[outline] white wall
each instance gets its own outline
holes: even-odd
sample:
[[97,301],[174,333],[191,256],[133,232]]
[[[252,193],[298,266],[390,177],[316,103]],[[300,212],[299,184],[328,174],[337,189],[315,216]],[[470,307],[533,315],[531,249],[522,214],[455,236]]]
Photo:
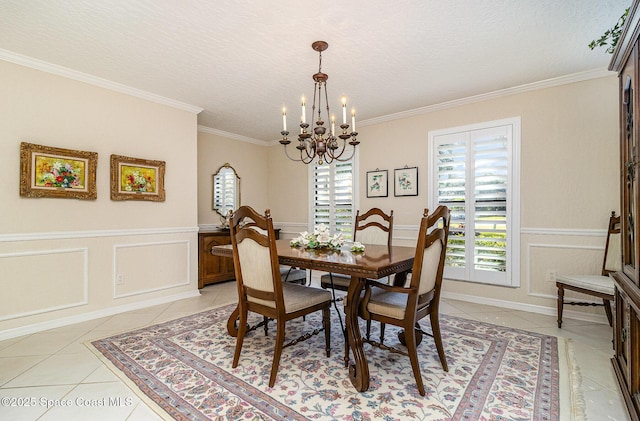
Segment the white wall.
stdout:
[[[3,182],[0,187],[0,338],[7,337],[81,320],[197,294],[197,124],[195,112],[155,102],[0,60],[0,116],[0,154],[3,158]],[[19,146],[22,141],[43,145],[98,153],[97,176],[97,200],[85,200],[54,198],[28,198],[19,196]],[[110,201],[110,154],[166,161],[166,202]],[[123,276],[124,285],[116,285],[116,275]]]

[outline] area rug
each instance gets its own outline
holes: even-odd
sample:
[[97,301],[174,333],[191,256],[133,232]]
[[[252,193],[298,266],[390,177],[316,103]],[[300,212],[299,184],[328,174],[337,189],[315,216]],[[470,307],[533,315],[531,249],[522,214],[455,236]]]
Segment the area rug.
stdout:
[[[332,356],[327,358],[324,352],[324,334],[284,349],[275,386],[268,387],[275,333],[274,323],[267,337],[262,329],[251,332],[245,340],[238,367],[230,368],[236,341],[226,332],[226,321],[235,305],[230,305],[92,342],[94,349],[112,364],[162,416],[182,420],[403,420],[560,420],[558,338],[446,315],[441,315],[441,329],[449,371],[443,372],[432,338],[426,337],[418,349],[426,396],[419,396],[408,357],[365,345],[371,378],[369,391],[358,393],[351,384],[343,360],[343,339],[337,315],[333,311],[332,330]],[[320,312],[287,324],[287,341],[322,325]],[[394,327],[387,326],[385,344],[400,347]],[[377,323],[373,323],[373,338],[377,338]],[[428,331],[428,319],[421,324]],[[252,323],[260,321],[257,315]]]

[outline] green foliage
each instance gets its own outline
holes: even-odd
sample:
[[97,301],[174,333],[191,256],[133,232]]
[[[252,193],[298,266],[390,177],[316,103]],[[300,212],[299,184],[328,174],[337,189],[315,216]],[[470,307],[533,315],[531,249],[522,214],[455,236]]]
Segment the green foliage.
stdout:
[[617,22],[614,27],[606,31],[600,38],[596,40],[592,40],[590,44],[588,45],[591,50],[595,49],[597,47],[603,47],[608,45],[606,52],[612,55],[621,35],[623,27],[629,12],[629,8],[627,8]]

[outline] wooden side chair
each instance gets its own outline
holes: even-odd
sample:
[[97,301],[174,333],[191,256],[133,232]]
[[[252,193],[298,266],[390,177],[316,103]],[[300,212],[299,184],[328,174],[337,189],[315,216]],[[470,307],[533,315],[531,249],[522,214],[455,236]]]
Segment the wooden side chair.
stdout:
[[[426,208],[421,221],[415,257],[411,275],[407,285],[393,285],[367,280],[364,296],[359,308],[359,316],[367,321],[374,320],[403,328],[407,351],[383,345],[383,336],[380,343],[367,338],[363,340],[376,347],[409,356],[413,372],[420,395],[425,395],[417,353],[417,333],[432,336],[444,371],[448,371],[439,325],[439,303],[448,237],[450,217],[449,209],[445,206],[439,206],[431,216]],[[430,317],[432,334],[423,331],[418,322],[426,316]]]
[[[238,210],[229,214],[231,238],[238,296],[239,318],[235,352],[232,367],[237,367],[244,339],[248,329],[247,320],[249,311],[262,315],[265,322],[265,334],[267,319],[274,319],[276,323],[276,340],[269,383],[270,388],[274,386],[282,350],[325,330],[325,354],[330,357],[330,319],[331,293],[324,290],[282,281],[272,220],[268,208],[263,216],[248,206],[241,206]],[[323,327],[284,345],[286,322],[321,310],[323,315]]]
[[[393,228],[393,209],[388,215],[379,208],[373,208],[361,215],[359,210],[357,211],[354,223],[354,240],[362,243],[391,245]],[[351,277],[346,275],[329,273],[321,276],[320,286],[325,289],[348,291]]]
[[[608,232],[605,244],[604,257],[600,275],[585,275],[581,274],[573,275],[559,275],[556,282],[557,290],[557,324],[560,329],[562,325],[563,309],[564,305],[594,306],[603,305],[610,326],[612,326],[612,316],[611,303],[614,299],[614,281],[608,274],[621,270],[622,260],[621,251],[620,216],[616,216],[613,210],[609,219]],[[602,304],[585,302],[565,301],[564,296],[564,290],[569,290],[601,298],[603,302]]]

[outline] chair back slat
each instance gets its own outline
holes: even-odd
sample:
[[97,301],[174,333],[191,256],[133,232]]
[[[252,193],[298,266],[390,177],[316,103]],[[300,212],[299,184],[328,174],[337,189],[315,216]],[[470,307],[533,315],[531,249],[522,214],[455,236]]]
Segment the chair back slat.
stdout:
[[366,244],[391,245],[393,229],[393,209],[388,215],[379,208],[372,208],[361,215],[359,210],[357,211],[354,226],[354,240]]
[[612,212],[611,215],[608,228],[608,233],[605,248],[605,252],[603,266],[602,275],[606,275],[612,272],[620,271],[622,268],[622,251],[620,223],[620,216],[615,216],[615,212]]

